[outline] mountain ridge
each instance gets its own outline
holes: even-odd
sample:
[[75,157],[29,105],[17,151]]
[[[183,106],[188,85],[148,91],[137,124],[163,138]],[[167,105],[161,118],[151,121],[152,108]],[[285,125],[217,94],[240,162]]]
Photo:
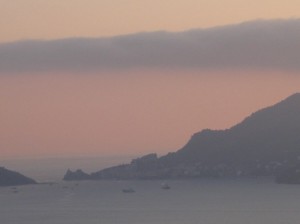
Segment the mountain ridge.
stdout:
[[134,160],[129,164],[109,168],[90,174],[89,179],[141,179],[164,178],[192,178],[226,176],[257,176],[276,175],[279,171],[292,164],[296,164],[300,158],[300,93],[295,93],[276,104],[259,110],[253,113],[237,124],[228,129],[222,130],[215,130],[205,129],[194,134],[188,142],[182,148],[177,151],[158,158],[156,154],[151,154]]

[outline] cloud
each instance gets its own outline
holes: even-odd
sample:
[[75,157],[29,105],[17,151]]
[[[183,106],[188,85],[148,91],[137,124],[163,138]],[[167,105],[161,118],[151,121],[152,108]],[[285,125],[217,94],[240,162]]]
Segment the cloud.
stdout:
[[78,72],[135,69],[194,69],[199,70],[214,69],[218,70],[229,69],[249,69],[260,70],[265,69],[300,72],[300,19],[291,19],[289,20],[261,20],[205,29],[198,29],[175,33],[162,31],[158,32],[143,33],[105,38],[75,38],[46,41],[34,40],[0,44],[0,73],[65,71]]

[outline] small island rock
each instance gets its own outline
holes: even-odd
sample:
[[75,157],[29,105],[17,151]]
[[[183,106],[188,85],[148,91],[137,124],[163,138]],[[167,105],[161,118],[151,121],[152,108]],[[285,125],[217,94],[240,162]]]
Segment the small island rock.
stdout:
[[80,180],[89,180],[91,178],[90,175],[84,172],[80,169],[79,169],[75,171],[71,171],[69,168],[64,176],[63,180],[67,181]]

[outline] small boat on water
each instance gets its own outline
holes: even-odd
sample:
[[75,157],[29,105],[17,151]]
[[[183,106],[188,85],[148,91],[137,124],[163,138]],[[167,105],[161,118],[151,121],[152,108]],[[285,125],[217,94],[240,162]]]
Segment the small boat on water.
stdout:
[[18,193],[19,192],[17,188],[18,187],[11,187],[12,192],[14,193]]
[[126,188],[121,190],[123,191],[121,192],[126,193],[133,193],[136,191],[132,188]]
[[171,187],[166,183],[162,183],[161,186],[162,189],[167,190],[171,189]]

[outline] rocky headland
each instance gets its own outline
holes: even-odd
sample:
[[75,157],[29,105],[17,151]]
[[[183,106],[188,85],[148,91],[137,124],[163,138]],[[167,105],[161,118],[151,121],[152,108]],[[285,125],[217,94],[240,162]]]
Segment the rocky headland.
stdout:
[[0,167],[0,186],[14,186],[21,185],[34,184],[38,183],[36,181],[17,172],[9,170],[3,167]]
[[79,171],[72,172],[69,169],[63,180],[80,180],[87,179],[91,180],[112,179],[153,179],[186,178],[221,177],[235,177],[272,176],[276,176],[277,182],[286,183],[293,178],[293,182],[300,182],[299,169],[294,167],[300,167],[300,93],[297,93],[272,106],[260,110],[254,113],[245,119],[240,123],[226,130],[211,130],[207,129],[193,135],[186,145],[177,151],[160,157],[155,154],[151,154],[132,160],[131,163],[112,167],[89,174]]

